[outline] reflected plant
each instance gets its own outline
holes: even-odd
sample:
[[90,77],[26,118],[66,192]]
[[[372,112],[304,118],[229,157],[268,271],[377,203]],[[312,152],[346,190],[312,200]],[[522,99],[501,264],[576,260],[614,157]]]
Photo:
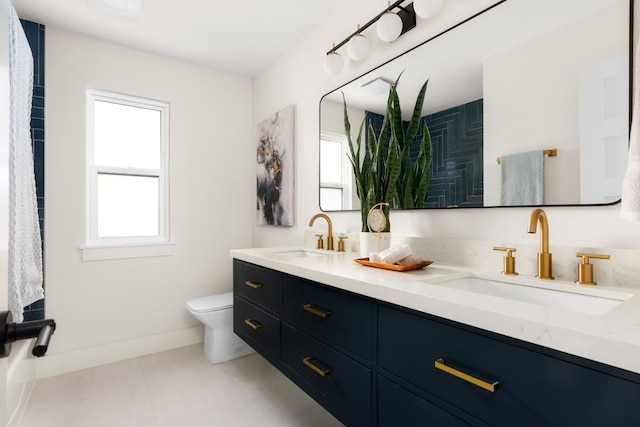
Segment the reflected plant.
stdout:
[[[362,231],[367,232],[367,214],[374,205],[380,202],[385,202],[396,208],[405,209],[423,206],[426,199],[430,177],[430,167],[432,160],[432,148],[430,134],[426,123],[421,117],[422,107],[425,99],[428,80],[423,84],[418,94],[411,119],[406,126],[403,121],[398,94],[396,89],[402,73],[401,73],[389,90],[385,115],[378,136],[370,122],[367,129],[366,153],[362,153],[362,133],[365,123],[366,117],[360,125],[355,144],[351,136],[351,126],[347,111],[347,103],[343,92],[344,116],[344,126],[349,148],[349,157],[353,170],[359,199],[361,203],[361,217]],[[410,147],[418,133],[422,121],[423,132],[417,157],[413,162],[410,157]],[[389,207],[385,207],[385,214],[389,219]],[[385,231],[390,231],[390,222],[388,221]]]

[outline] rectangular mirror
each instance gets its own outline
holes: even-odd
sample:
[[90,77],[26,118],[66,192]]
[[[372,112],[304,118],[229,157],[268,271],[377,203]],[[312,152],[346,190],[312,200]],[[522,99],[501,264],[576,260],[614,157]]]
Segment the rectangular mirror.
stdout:
[[542,180],[543,202],[522,204],[527,206],[586,205],[611,204],[619,201],[626,164],[630,119],[630,76],[632,5],[629,0],[505,0],[458,26],[448,30],[351,82],[325,95],[320,102],[320,208],[325,211],[359,209],[359,200],[355,191],[344,130],[342,93],[346,99],[354,138],[362,119],[378,123],[385,111],[389,85],[403,72],[397,89],[404,114],[409,118],[421,84],[430,79],[422,114],[431,134],[433,153],[430,186],[423,208],[490,207],[511,205],[502,192],[515,184],[509,177],[521,173],[513,163],[511,155],[546,150]]

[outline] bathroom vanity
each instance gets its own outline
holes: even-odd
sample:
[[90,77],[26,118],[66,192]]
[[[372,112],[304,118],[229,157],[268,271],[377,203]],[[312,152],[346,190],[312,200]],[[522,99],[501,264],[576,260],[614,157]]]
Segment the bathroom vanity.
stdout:
[[602,314],[586,314],[457,290],[445,285],[450,280],[475,274],[459,267],[438,265],[410,272],[393,272],[362,266],[353,262],[354,254],[272,249],[234,250],[234,331],[339,420],[350,426],[473,425],[521,426],[616,425],[640,425],[640,314],[635,290],[624,289],[632,296]]

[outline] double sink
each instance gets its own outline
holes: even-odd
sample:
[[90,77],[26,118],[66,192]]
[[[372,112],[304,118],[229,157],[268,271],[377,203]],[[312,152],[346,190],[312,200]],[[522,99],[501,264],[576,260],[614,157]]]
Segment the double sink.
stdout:
[[[454,278],[444,277],[438,280],[428,279],[422,281],[428,284],[473,294],[477,294],[536,305],[541,307],[559,309],[570,312],[595,316],[603,315],[633,296],[633,294],[621,291],[574,285],[567,282],[538,280],[532,278],[519,276],[501,276],[493,277],[471,274],[461,277],[457,273]],[[313,258],[329,256],[328,252],[303,249],[291,249],[272,252],[276,256],[286,258]]]

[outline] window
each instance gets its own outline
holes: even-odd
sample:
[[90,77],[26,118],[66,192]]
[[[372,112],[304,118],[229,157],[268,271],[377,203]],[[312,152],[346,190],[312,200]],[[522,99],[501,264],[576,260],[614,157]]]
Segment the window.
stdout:
[[116,246],[126,246],[169,243],[168,200],[168,137],[169,103],[99,90],[87,89],[87,247]]
[[347,157],[348,147],[345,136],[334,134],[324,133],[321,136],[320,147],[320,206],[322,210],[335,210],[352,209],[352,176],[351,165]]

